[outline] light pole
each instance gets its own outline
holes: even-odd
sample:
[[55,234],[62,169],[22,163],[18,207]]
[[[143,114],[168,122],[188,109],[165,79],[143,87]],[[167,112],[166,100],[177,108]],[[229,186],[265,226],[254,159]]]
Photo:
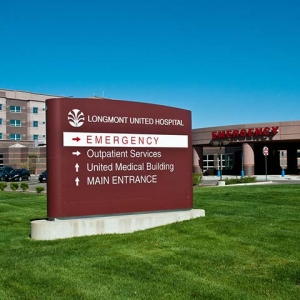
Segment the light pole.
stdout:
[[222,161],[222,146],[225,146],[229,144],[229,141],[225,140],[218,140],[217,142],[217,140],[212,142],[213,146],[219,146],[219,148],[220,154],[219,152],[220,158],[220,181],[222,181],[222,168],[223,170]]

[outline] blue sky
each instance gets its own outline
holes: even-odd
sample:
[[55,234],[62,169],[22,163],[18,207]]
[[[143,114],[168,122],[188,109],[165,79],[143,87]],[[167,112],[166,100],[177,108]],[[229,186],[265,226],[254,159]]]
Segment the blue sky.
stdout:
[[0,88],[74,97],[104,96],[108,98],[130,100],[178,107],[192,110],[193,128],[226,125],[262,122],[300,120],[300,1],[256,0],[205,1],[199,0],[153,0],[149,1],[127,0],[82,1],[58,0],[47,1],[33,0],[13,0],[1,2],[0,51]]

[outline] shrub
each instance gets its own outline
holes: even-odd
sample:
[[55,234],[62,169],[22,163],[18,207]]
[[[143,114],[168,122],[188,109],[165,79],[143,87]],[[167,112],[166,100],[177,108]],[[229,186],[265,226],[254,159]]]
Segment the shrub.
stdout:
[[24,191],[26,191],[29,187],[28,183],[24,182],[23,181],[20,185],[21,189]]
[[213,176],[214,174],[214,169],[207,169],[204,173],[203,175],[208,176]]
[[199,185],[202,181],[202,174],[198,173],[193,173],[193,186]]
[[0,182],[0,190],[3,191],[5,191],[3,190],[7,187],[7,183],[5,182]]
[[42,193],[40,192],[44,191],[44,187],[40,186],[38,186],[35,188],[37,193]]
[[232,184],[249,183],[253,183],[257,181],[256,178],[257,177],[244,177],[242,178],[235,178],[227,179],[226,177],[225,181],[225,184],[228,185]]
[[11,182],[10,185],[11,190],[15,191],[19,188],[19,184],[16,182]]

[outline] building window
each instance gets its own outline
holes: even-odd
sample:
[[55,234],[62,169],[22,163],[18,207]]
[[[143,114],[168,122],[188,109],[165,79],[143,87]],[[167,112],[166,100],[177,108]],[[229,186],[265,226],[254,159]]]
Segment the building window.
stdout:
[[21,113],[21,107],[19,106],[10,106],[10,112],[19,113]]
[[10,140],[21,140],[21,134],[10,134]]
[[0,140],[4,139],[3,138],[3,134],[1,132],[0,134]]
[[38,107],[33,107],[33,114],[38,114]]
[[21,125],[21,121],[19,120],[10,120],[10,126],[16,127],[20,127]]
[[[232,170],[233,166],[233,154],[229,153],[224,153],[226,154],[222,154],[222,169],[224,170]],[[221,168],[220,155],[218,155],[218,162],[217,167],[218,165],[218,170],[220,170]]]
[[214,156],[213,154],[211,155],[203,155],[203,171],[210,169],[214,169]]
[[3,123],[3,119],[1,117],[0,119],[0,125],[4,124]]
[[223,155],[224,157],[222,160],[223,168],[226,170],[231,170],[233,169],[234,161],[233,154],[231,153],[227,153]]
[[33,127],[38,127],[38,121],[33,121]]
[[0,111],[2,111],[2,104],[0,104]]
[[[216,169],[220,170],[220,155],[217,155],[215,158],[213,154],[208,154],[210,155],[203,155],[203,171],[205,171],[211,169],[211,170]],[[233,155],[232,153],[225,153],[223,154],[222,155],[222,169],[225,170],[231,170],[233,167],[234,162]]]
[[33,135],[33,140],[38,140],[38,135]]

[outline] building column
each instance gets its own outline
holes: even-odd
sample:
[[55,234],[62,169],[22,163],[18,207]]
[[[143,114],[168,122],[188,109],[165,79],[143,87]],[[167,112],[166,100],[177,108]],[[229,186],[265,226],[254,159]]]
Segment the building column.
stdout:
[[243,143],[242,147],[243,153],[243,165],[244,171],[246,176],[254,176],[255,171],[254,154],[254,145],[251,143]]
[[202,175],[202,171],[203,171],[201,167],[203,164],[203,147],[201,146],[193,146],[193,172],[196,173],[201,173]]

